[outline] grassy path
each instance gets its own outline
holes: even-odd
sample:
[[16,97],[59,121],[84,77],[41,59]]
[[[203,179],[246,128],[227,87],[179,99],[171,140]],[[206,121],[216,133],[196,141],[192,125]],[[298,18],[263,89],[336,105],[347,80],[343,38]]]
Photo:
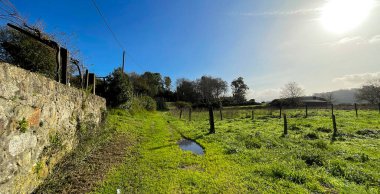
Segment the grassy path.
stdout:
[[95,193],[107,193],[116,192],[116,189],[121,189],[122,193],[192,193],[196,192],[219,193],[223,192],[234,193],[245,191],[245,187],[242,186],[238,180],[238,173],[232,173],[235,164],[224,159],[223,155],[217,154],[207,150],[205,156],[198,156],[186,151],[182,151],[176,143],[182,138],[177,131],[186,124],[185,123],[176,121],[165,113],[148,113],[148,115],[136,115],[132,121],[128,117],[118,116],[123,118],[124,122],[118,124],[121,130],[130,131],[132,125],[136,128],[133,130],[139,142],[132,149],[131,154],[127,156],[124,164],[112,170],[108,175],[107,179],[96,189]]

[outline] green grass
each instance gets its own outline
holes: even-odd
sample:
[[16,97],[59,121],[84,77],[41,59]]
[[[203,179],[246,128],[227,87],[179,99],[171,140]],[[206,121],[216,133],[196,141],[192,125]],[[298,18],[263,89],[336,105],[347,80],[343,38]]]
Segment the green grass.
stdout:
[[[135,140],[132,145],[123,165],[114,168],[107,174],[106,178],[97,188],[95,193],[115,193],[117,189],[121,189],[122,193],[380,193],[380,130],[380,114],[375,111],[359,111],[359,118],[355,117],[354,111],[335,111],[337,120],[338,134],[337,140],[332,143],[332,125],[330,112],[326,110],[309,110],[309,117],[305,119],[303,110],[286,110],[288,117],[289,135],[282,138],[283,128],[283,120],[278,118],[278,111],[270,110],[256,110],[253,122],[250,110],[224,110],[224,120],[220,120],[218,111],[215,111],[216,125],[216,134],[208,135],[208,112],[193,111],[192,121],[179,120],[176,112],[139,113],[132,116],[122,110],[113,110],[108,118],[118,131],[129,134]],[[180,133],[189,138],[194,139],[205,148],[205,155],[199,156],[187,151],[182,151],[177,144],[181,137]],[[188,118],[185,112],[183,118]]]

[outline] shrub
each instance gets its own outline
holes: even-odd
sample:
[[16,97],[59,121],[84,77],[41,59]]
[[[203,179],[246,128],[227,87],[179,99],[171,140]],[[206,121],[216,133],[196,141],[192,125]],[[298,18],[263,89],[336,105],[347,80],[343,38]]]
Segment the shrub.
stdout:
[[132,93],[132,86],[129,80],[129,79],[128,75],[123,72],[121,68],[116,68],[112,73],[112,74],[107,77],[107,88],[106,92],[103,97],[105,97],[107,101],[107,103],[111,106],[116,107],[120,105],[125,103],[131,99]]
[[158,98],[156,99],[157,103],[157,110],[161,110],[165,111],[169,110],[164,98]]
[[132,114],[146,110],[148,111],[152,111],[156,110],[156,101],[152,98],[148,96],[143,96],[141,97],[134,97],[129,100],[121,105],[120,104],[119,108],[127,110]]
[[181,109],[191,107],[191,103],[186,102],[182,101],[177,101],[173,104],[175,105],[177,109]]
[[148,96],[143,96],[139,99],[141,104],[144,109],[148,111],[152,111],[156,110],[156,101],[152,98]]

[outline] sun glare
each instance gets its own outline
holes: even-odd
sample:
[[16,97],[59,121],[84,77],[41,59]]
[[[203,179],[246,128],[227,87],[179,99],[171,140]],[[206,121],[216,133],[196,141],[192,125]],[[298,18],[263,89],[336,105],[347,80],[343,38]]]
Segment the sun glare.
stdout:
[[367,18],[371,11],[374,6],[374,0],[329,0],[326,4],[322,9],[321,17],[320,19],[323,25],[326,29],[335,33],[343,33],[352,30],[360,25]]

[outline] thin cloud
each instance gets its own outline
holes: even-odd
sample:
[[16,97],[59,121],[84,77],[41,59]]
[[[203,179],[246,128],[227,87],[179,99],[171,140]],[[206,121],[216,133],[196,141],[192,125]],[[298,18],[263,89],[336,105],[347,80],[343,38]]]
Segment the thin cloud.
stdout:
[[345,37],[337,41],[332,42],[328,43],[326,43],[326,45],[331,46],[351,45],[355,45],[372,44],[379,44],[380,42],[380,35],[376,35],[370,38],[367,38],[360,36]]
[[377,44],[380,43],[380,35],[377,35],[373,37],[369,40],[369,43],[373,44]]
[[355,87],[359,87],[371,80],[380,79],[380,72],[376,72],[372,73],[367,73],[357,74],[345,75],[341,77],[338,77],[333,79],[333,83],[341,85],[341,88],[345,88],[348,86],[352,88]]
[[319,8],[314,8],[312,9],[303,9],[287,11],[274,11],[260,12],[242,13],[235,14],[235,15],[248,16],[284,16],[301,15],[306,15],[319,13],[321,9]]
[[266,101],[270,101],[274,99],[279,98],[281,89],[264,89],[266,90],[261,90],[253,91],[253,94],[251,96],[258,102]]

